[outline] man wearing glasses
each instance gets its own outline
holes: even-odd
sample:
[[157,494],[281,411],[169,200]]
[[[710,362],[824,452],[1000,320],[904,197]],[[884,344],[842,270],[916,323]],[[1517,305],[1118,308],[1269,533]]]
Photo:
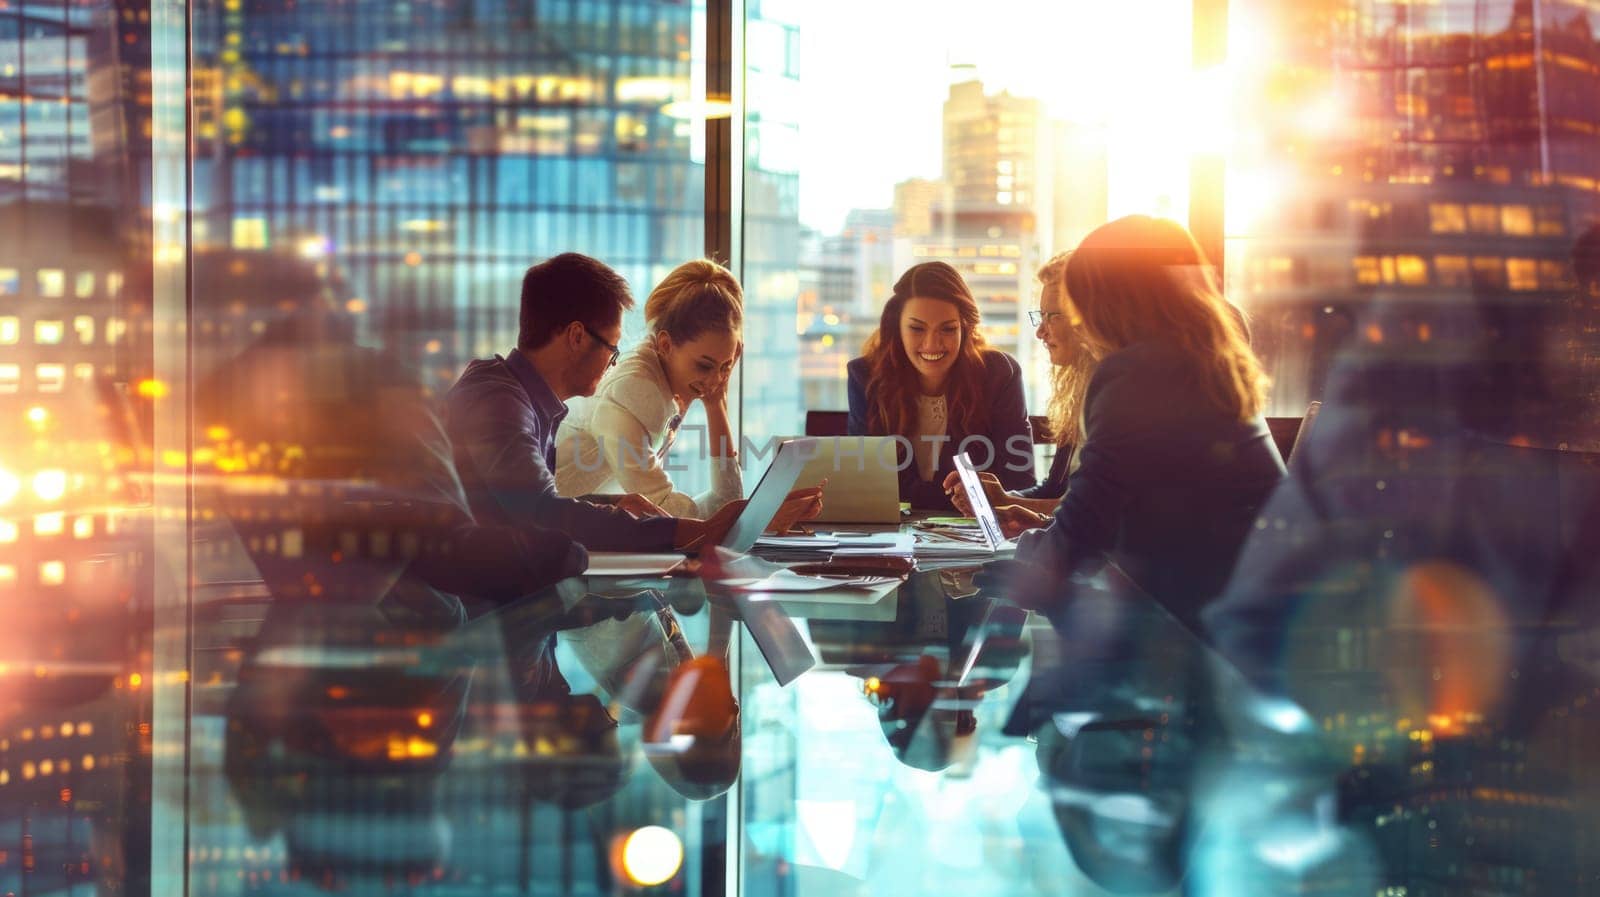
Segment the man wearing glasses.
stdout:
[[555,436],[571,397],[593,395],[606,371],[618,361],[622,314],[635,303],[625,280],[605,264],[582,254],[564,253],[527,269],[522,286],[518,346],[506,356],[472,361],[446,397],[445,414],[456,462],[474,514],[484,523],[537,526],[561,531],[591,550],[666,551],[719,541],[744,504],[736,501],[708,520],[669,517],[641,495],[626,495],[611,507],[558,495],[555,483]]

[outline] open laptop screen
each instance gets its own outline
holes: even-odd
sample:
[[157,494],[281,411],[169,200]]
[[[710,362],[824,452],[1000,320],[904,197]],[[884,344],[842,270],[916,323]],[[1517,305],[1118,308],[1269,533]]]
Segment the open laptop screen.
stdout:
[[722,547],[741,553],[748,553],[777,514],[803,469],[816,452],[815,444],[821,439],[787,439],[780,445],[776,455],[751,494],[746,506],[721,542]]
[[996,516],[983,488],[979,476],[966,451],[955,456],[954,463],[978,524],[981,533],[990,550],[998,551],[1005,545],[1006,539],[998,523]]

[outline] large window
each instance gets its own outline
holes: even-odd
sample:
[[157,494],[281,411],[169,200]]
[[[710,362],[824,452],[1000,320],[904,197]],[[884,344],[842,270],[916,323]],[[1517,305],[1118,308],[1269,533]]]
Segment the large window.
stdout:
[[[1600,222],[1600,2],[1592,0],[211,0],[0,0],[0,667],[0,895],[506,894],[1087,894],[1119,892],[1428,894],[1593,893],[1594,581],[1600,434],[1600,245],[1573,253]],[[1103,599],[1029,615],[959,563],[926,565],[899,588],[803,599],[720,595],[692,578],[555,576],[509,598],[471,591],[510,556],[542,570],[556,537],[473,518],[444,399],[470,363],[513,350],[524,270],[562,251],[594,255],[623,275],[639,304],[623,319],[622,354],[645,343],[644,297],[680,262],[714,256],[744,287],[742,350],[729,400],[747,491],[811,412],[847,409],[846,364],[863,353],[899,274],[920,261],[948,261],[974,292],[987,341],[1020,362],[1030,414],[1046,414],[1055,377],[1032,324],[1042,265],[1109,221],[1137,212],[1187,224],[1216,263],[1272,384],[1264,417],[1294,471],[1247,535],[1295,585],[1241,637],[1261,665],[1226,662],[1227,628]],[[667,467],[680,493],[711,490],[703,404],[689,404]],[[1116,709],[1072,707],[1025,735],[1012,717],[1024,690],[1090,688]]]

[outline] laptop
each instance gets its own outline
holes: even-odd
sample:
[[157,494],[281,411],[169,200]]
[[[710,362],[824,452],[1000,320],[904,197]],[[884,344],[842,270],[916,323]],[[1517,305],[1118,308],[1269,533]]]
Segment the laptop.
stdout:
[[999,551],[1006,548],[1015,548],[1015,543],[1006,539],[999,525],[993,508],[989,501],[968,453],[962,452],[954,456],[954,464],[965,492],[972,507],[973,514],[985,544],[990,551]]
[[796,481],[796,488],[811,488],[827,480],[822,497],[823,507],[815,522],[896,525],[900,523],[900,510],[897,444],[892,437],[841,436],[811,439],[814,453]]
[[[772,462],[762,476],[743,509],[719,544],[733,552],[747,553],[776,515],[815,451],[814,443],[826,441],[818,438],[802,438],[782,441]],[[685,557],[683,552],[652,553],[590,551],[590,564],[584,576],[645,576],[668,574],[683,564]]]

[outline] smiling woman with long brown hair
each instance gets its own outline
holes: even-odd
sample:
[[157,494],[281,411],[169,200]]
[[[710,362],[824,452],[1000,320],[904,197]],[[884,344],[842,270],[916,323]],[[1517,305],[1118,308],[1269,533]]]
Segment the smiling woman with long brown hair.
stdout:
[[979,329],[980,314],[972,293],[958,271],[945,262],[926,262],[911,267],[900,277],[882,313],[878,330],[868,339],[863,356],[849,362],[849,434],[895,437],[901,444],[900,497],[917,509],[949,509],[952,504],[941,483],[953,467],[953,457],[965,448],[977,468],[991,470],[1008,489],[1021,489],[1033,484],[1032,442],[1019,364],[1008,354],[988,347]]

